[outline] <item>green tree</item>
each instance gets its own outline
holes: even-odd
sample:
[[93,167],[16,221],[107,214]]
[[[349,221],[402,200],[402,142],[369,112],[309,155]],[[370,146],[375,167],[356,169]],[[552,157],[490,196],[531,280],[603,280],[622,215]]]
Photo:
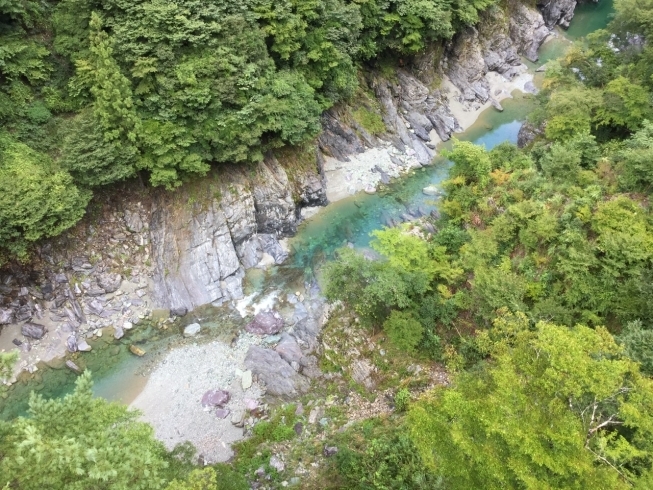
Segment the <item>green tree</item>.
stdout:
[[166,453],[164,446],[153,438],[153,430],[149,425],[137,421],[138,412],[128,410],[126,406],[93,397],[90,373],[86,372],[78,378],[74,392],[60,399],[46,400],[38,395],[32,394],[28,416],[19,418],[10,423],[0,422],[0,481],[8,484],[8,488],[31,490],[40,489],[100,490],[105,489],[125,490],[142,489],[161,489],[165,483]]
[[19,143],[0,133],[0,249],[3,254],[26,258],[29,247],[39,239],[55,236],[77,223],[85,213],[86,206],[90,198],[90,194],[75,187],[72,177],[66,172],[58,168],[48,156],[35,151],[24,144]]
[[644,327],[641,321],[638,320],[627,323],[623,331],[618,337],[619,342],[624,346],[624,352],[632,359],[640,364],[642,372],[652,377],[653,373],[653,331]]
[[452,177],[462,176],[469,182],[479,183],[477,184],[482,187],[489,182],[492,169],[492,162],[486,150],[482,147],[466,141],[455,141],[453,150],[444,152],[442,155],[454,162],[454,166],[451,171]]
[[419,321],[415,319],[411,313],[407,312],[394,310],[384,322],[383,328],[392,343],[401,349],[409,352],[414,351],[417,346],[421,341],[424,333],[424,328]]
[[450,388],[437,389],[412,405],[409,414],[411,434],[425,462],[453,488],[521,489],[560,488],[595,488],[599,489],[644,488],[651,483],[651,464],[653,460],[653,384],[640,374],[637,363],[623,356],[620,348],[605,328],[590,329],[581,325],[571,329],[548,323],[541,323],[531,330],[524,314],[505,315],[498,318],[492,331],[477,341],[492,356],[483,369],[457,375]]
[[546,105],[547,123],[545,133],[549,140],[567,140],[578,134],[588,134],[591,130],[595,112],[601,105],[601,95],[600,91],[577,85],[565,89],[555,91],[550,97]]
[[603,103],[598,109],[595,117],[599,125],[609,125],[626,128],[629,131],[634,131],[640,128],[643,121],[652,115],[650,96],[646,89],[639,84],[633,83],[623,76],[620,76],[609,82],[603,92]]

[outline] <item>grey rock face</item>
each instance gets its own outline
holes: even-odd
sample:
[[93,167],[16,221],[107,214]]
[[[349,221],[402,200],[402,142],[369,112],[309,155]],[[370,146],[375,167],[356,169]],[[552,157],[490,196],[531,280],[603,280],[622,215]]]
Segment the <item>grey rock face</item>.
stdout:
[[240,264],[231,236],[226,217],[218,201],[211,196],[205,196],[202,200],[204,205],[192,204],[177,206],[164,197],[156,204],[150,228],[154,269],[154,297],[159,306],[185,307],[189,309],[227,299],[232,299],[222,286],[224,280],[239,270]]
[[349,161],[348,155],[364,152],[365,148],[361,141],[353,130],[340,122],[341,117],[335,109],[329,109],[322,115],[322,131],[318,138],[319,147],[322,152],[335,158],[342,161]]
[[249,269],[256,266],[261,260],[263,256],[263,250],[259,239],[257,236],[253,236],[236,246],[236,251],[244,268]]
[[519,131],[517,145],[519,148],[523,148],[527,146],[533,142],[537,137],[543,133],[543,128],[539,128],[535,126],[528,122],[524,122]]
[[26,337],[34,339],[39,339],[43,338],[47,331],[46,327],[42,325],[35,323],[29,322],[24,324],[21,328],[21,333]]
[[533,62],[538,61],[538,51],[540,46],[548,36],[550,32],[540,12],[528,8],[522,4],[518,4],[512,13],[510,20],[510,36],[516,45],[519,51],[529,60]]
[[259,243],[262,250],[272,256],[275,261],[275,264],[280,264],[284,262],[288,256],[288,254],[283,248],[277,239],[275,235],[269,234],[259,234],[258,239]]
[[287,256],[277,241],[277,237],[293,234],[296,230],[298,212],[295,197],[306,203],[325,203],[323,184],[319,172],[319,165],[305,176],[299,175],[294,183],[290,182],[283,168],[273,155],[268,154],[263,162],[257,165],[254,175],[242,168],[227,168],[217,184],[209,182],[192,189],[183,187],[172,196],[169,192],[156,196],[149,229],[153,263],[154,301],[157,306],[193,309],[204,304],[218,305],[226,301],[243,297],[242,282],[245,270],[258,265],[265,250],[280,264]]
[[574,11],[577,4],[576,0],[545,0],[538,3],[538,7],[540,7],[546,26],[551,29],[558,25],[567,28],[574,15]]
[[126,228],[131,232],[136,233],[140,233],[145,227],[144,221],[140,214],[136,211],[132,210],[125,210],[124,215],[124,220]]
[[254,188],[252,192],[256,213],[257,229],[259,233],[268,233],[282,236],[294,234],[296,230],[296,212],[290,184],[287,175],[274,156],[268,154],[264,161],[258,165]]
[[277,352],[257,346],[251,346],[247,353],[245,360],[245,366],[265,384],[267,389],[267,393],[274,396],[287,397],[292,397],[307,391],[309,387],[309,383],[308,379],[298,373],[285,361],[280,356]]
[[259,312],[252,321],[245,326],[246,331],[259,335],[269,335],[277,333],[283,328],[284,322],[280,315],[275,312]]

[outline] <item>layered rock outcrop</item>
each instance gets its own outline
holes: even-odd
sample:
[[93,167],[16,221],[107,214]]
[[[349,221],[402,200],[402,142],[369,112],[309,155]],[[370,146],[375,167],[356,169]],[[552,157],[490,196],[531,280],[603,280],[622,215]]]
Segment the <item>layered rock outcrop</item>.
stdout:
[[543,18],[548,28],[552,29],[557,25],[567,28],[572,20],[577,3],[577,0],[550,0],[542,2],[538,2],[537,6],[541,9]]
[[161,193],[154,202],[150,226],[153,265],[154,299],[158,305],[168,308],[184,307],[191,309],[210,303],[216,305],[242,297],[242,281],[246,269],[256,266],[266,252],[278,263],[286,257],[277,239],[293,234],[296,230],[301,202],[314,203],[326,203],[325,192],[317,167],[300,178],[307,186],[301,189],[299,198],[295,199],[292,186],[284,169],[274,156],[268,154],[251,175],[245,169],[234,169],[214,180],[203,181],[180,189],[172,200],[167,193]]

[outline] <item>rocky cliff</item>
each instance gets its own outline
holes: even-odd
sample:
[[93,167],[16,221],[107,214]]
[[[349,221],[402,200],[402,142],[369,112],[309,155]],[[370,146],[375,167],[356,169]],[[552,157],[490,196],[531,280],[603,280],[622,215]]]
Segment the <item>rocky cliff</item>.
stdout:
[[[514,88],[529,89],[520,55],[533,60],[550,27],[549,3],[543,9],[545,16],[520,4],[508,15],[497,7],[487,10],[478,26],[466,29],[445,46],[433,47],[389,77],[375,72],[367,72],[365,83],[376,99],[373,109],[381,115],[386,131],[374,136],[352,117],[350,108],[342,105],[325,112],[316,150],[298,166],[292,154],[267,155],[263,162],[248,167],[216,168],[207,178],[171,192],[151,190],[144,192],[135,182],[96,202],[94,214],[65,236],[43,245],[33,269],[16,266],[0,275],[0,324],[7,325],[0,336],[0,349],[19,345],[25,354],[21,368],[61,353],[62,348],[86,350],[85,339],[102,333],[102,328],[112,326],[111,334],[119,338],[123,331],[158,308],[170,309],[179,314],[205,304],[217,305],[243,297],[242,281],[247,269],[285,261],[287,254],[279,240],[295,232],[303,207],[325,205],[332,176],[340,174],[344,196],[385,181],[409,169],[432,163],[436,144],[469,125],[462,116],[492,105],[501,110],[500,101]],[[45,326],[22,331],[26,321]]]

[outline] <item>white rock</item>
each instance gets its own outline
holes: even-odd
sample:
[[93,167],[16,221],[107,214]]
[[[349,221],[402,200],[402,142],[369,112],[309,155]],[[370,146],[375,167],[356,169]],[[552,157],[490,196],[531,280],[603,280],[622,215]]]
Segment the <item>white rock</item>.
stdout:
[[249,389],[252,385],[252,374],[251,370],[246,370],[248,371],[243,372],[241,380],[243,390],[244,389],[245,390]]
[[84,339],[80,339],[77,343],[77,347],[78,351],[84,352],[88,352],[92,350],[92,348]]
[[123,329],[128,330],[132,329],[133,327],[133,323],[128,321],[125,321],[123,324]]
[[192,337],[200,333],[201,328],[200,324],[196,323],[194,323],[185,327],[185,328],[183,333],[184,337]]
[[423,194],[425,195],[432,196],[436,196],[440,194],[440,191],[437,186],[433,185],[429,185],[429,186],[423,188]]
[[272,456],[270,459],[269,465],[273,468],[279,473],[283,472],[285,468],[285,464],[281,460],[280,458],[276,456]]
[[95,333],[98,338],[101,337],[102,337],[103,331],[101,328],[99,329],[97,329]]

